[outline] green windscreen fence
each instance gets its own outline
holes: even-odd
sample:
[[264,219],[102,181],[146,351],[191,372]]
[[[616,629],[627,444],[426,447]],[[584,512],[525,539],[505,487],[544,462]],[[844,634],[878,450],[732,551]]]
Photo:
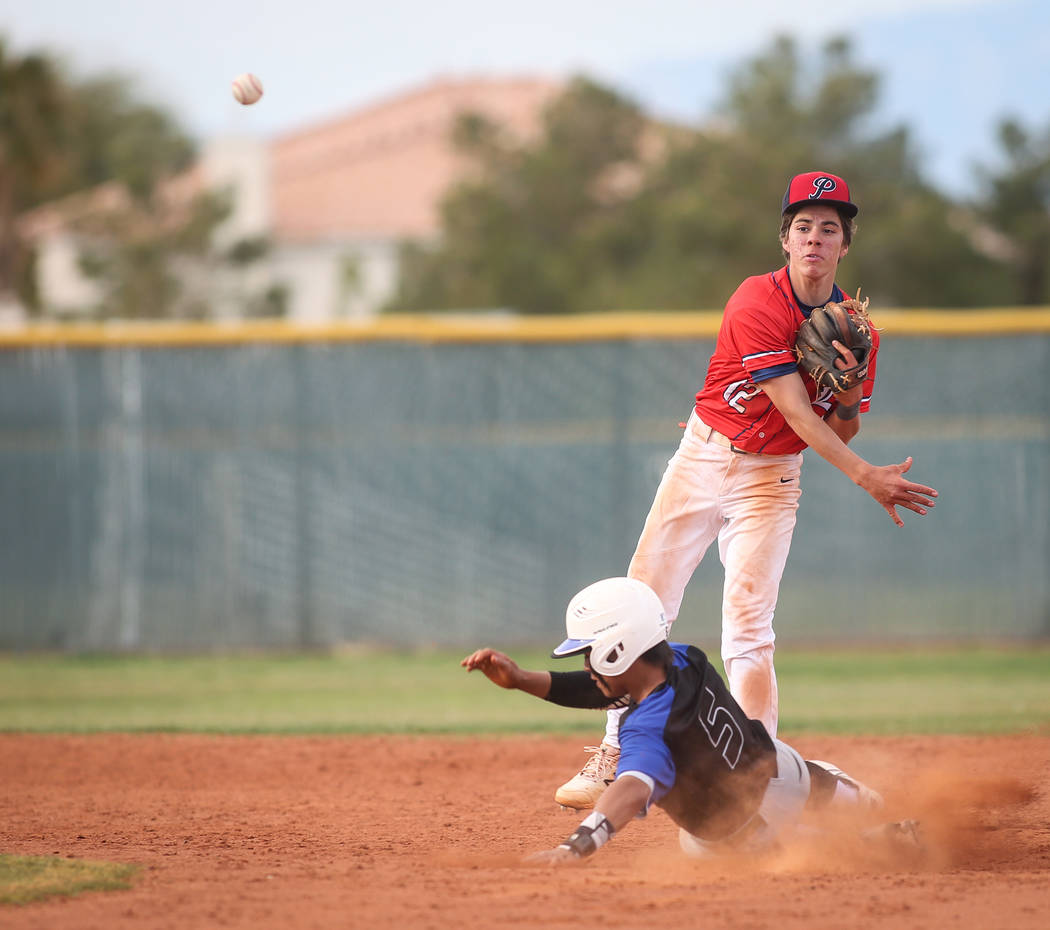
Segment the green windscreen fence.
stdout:
[[[439,339],[410,328],[351,334],[214,331],[208,336],[66,338],[63,332],[8,340],[0,353],[0,649],[92,651],[325,647],[346,642],[402,646],[550,644],[561,635],[565,603],[578,589],[599,578],[624,573],[666,461],[675,449],[714,345],[714,325],[626,326],[621,332],[579,321],[563,331],[470,329]],[[1050,328],[1043,313],[1033,325],[961,335],[886,328],[873,406],[853,447],[876,465],[914,459],[912,478],[940,489],[940,503],[925,519],[906,512],[898,529],[875,502],[812,452],[805,454],[802,503],[775,624],[780,642],[1016,639],[1050,637],[1050,378]],[[689,586],[675,634],[718,652],[722,571],[713,545]]]

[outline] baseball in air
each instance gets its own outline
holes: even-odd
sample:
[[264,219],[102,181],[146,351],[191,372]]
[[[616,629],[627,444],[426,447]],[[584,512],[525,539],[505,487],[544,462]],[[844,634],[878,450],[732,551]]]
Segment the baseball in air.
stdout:
[[259,78],[252,73],[244,73],[235,78],[232,83],[232,92],[235,99],[243,105],[250,105],[255,103],[263,96],[263,87]]

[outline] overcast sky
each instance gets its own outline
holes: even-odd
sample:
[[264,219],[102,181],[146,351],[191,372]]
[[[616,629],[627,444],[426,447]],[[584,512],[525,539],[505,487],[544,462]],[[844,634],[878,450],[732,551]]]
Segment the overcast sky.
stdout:
[[[1049,0],[846,0],[807,6],[768,0],[733,0],[721,3],[679,0],[504,0],[374,0],[300,0],[288,3],[225,2],[221,0],[0,0],[0,31],[19,53],[43,46],[64,58],[76,76],[117,69],[141,80],[143,98],[169,106],[187,129],[200,139],[223,134],[276,135],[328,119],[439,76],[587,73],[628,93],[655,112],[699,123],[720,96],[729,69],[768,46],[774,33],[787,33],[811,47],[830,35],[845,34],[853,40],[859,63],[884,75],[881,118],[911,125],[923,147],[932,181],[963,193],[971,182],[973,161],[991,157],[994,121],[1010,112],[1041,128],[1050,124],[1050,8]],[[259,74],[267,93],[258,105],[243,109],[232,100],[228,82],[243,70]]]

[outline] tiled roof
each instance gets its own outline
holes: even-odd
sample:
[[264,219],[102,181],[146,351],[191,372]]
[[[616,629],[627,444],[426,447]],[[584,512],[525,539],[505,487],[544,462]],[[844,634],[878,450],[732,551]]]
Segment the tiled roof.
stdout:
[[457,115],[465,110],[482,113],[522,138],[538,130],[542,107],[561,86],[555,81],[535,78],[438,79],[425,86],[312,127],[276,138],[271,144],[273,238],[286,241],[351,237],[376,238],[427,236],[437,231],[439,198],[465,167],[453,151],[449,135]]
[[[109,181],[96,186],[38,206],[19,215],[16,222],[19,234],[31,241],[69,230],[84,231],[91,228],[92,221],[98,217],[117,212],[133,211],[135,204],[127,188],[118,181]],[[162,181],[158,189],[159,201],[168,210],[179,214],[205,186],[198,164],[179,175]],[[140,221],[149,222],[145,216],[139,216]]]

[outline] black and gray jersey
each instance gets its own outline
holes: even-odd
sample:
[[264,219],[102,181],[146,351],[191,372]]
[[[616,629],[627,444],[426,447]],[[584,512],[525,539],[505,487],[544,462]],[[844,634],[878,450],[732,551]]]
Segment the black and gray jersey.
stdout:
[[665,683],[636,704],[632,704],[620,723],[619,737],[621,750],[617,772],[641,775],[652,787],[650,801],[665,810],[674,821],[689,832],[706,839],[720,839],[740,828],[757,810],[770,779],[778,772],[774,742],[761,722],[747,717],[704,652],[694,646],[672,642],[673,664]]

